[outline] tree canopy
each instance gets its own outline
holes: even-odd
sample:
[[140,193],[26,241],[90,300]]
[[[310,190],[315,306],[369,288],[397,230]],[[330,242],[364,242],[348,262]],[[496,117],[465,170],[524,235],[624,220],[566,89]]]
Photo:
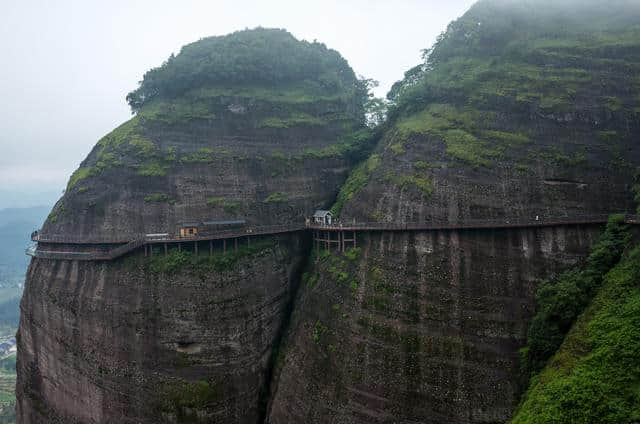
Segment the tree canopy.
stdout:
[[127,95],[127,100],[134,113],[153,99],[177,97],[190,90],[205,86],[228,84],[262,84],[275,85],[297,81],[312,80],[325,92],[352,92],[366,101],[366,89],[356,76],[345,59],[337,52],[318,42],[299,41],[286,31],[281,29],[255,28],[257,29],[239,31],[225,36],[208,37],[184,46],[178,55],[172,55],[160,66],[146,72],[138,88]]

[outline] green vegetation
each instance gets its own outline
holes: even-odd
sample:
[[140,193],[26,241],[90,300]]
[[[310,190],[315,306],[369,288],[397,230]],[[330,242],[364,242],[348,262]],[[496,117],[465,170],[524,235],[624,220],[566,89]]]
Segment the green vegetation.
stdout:
[[[176,114],[170,107],[187,108],[195,104],[204,105],[211,114],[212,99],[221,98],[232,98],[244,103],[249,100],[283,106],[283,110],[299,110],[301,106],[318,102],[331,103],[347,102],[346,92],[328,92],[318,81],[304,80],[301,81],[287,81],[275,86],[257,82],[248,82],[244,84],[230,83],[223,86],[219,85],[196,88],[184,93],[182,97],[175,99],[161,100],[151,103],[137,113],[147,119],[155,120],[155,117],[147,112],[150,107],[152,111],[158,107],[167,108],[166,114],[172,116],[186,115],[188,119],[193,119],[184,110]],[[213,114],[206,119],[214,119]],[[223,103],[225,110],[227,106]]]
[[371,176],[379,166],[381,162],[381,158],[378,154],[373,154],[364,162],[354,169],[339,192],[336,202],[331,209],[331,212],[336,216],[338,216],[344,205],[366,186],[369,181]]
[[532,321],[528,333],[528,343],[521,351],[523,375],[528,379],[543,368],[546,362],[556,351],[578,316],[582,313],[598,290],[606,273],[619,261],[623,251],[631,238],[623,216],[611,216],[606,229],[597,244],[593,247],[584,267],[580,267],[567,271],[554,280],[542,282],[538,288],[536,294],[537,312]]
[[263,127],[276,128],[287,128],[301,126],[320,126],[325,125],[326,122],[322,119],[303,113],[298,112],[286,117],[272,117],[264,119],[261,124]]
[[319,344],[323,343],[323,340],[329,331],[328,327],[318,320],[316,322],[312,336],[312,340],[316,343]]
[[404,189],[405,188],[414,187],[418,189],[421,193],[427,196],[431,195],[433,191],[433,187],[432,182],[428,179],[424,177],[413,175],[415,176],[401,176],[395,175],[391,173],[386,173],[384,176],[384,181],[392,184]]
[[15,353],[13,353],[1,359],[0,360],[0,368],[1,372],[15,373],[16,371],[16,360],[17,358]]
[[222,197],[208,197],[206,201],[208,206],[216,207],[220,207],[227,213],[231,214],[236,213],[242,209],[242,203],[228,200]]
[[587,310],[581,315],[559,350],[540,374],[533,378],[531,385],[513,419],[511,424],[580,423],[632,423],[640,421],[640,405],[638,389],[640,385],[640,334],[638,330],[640,313],[640,246],[633,249],[620,263],[607,273],[597,295]]
[[67,211],[61,200],[59,203],[55,205],[47,217],[47,221],[48,221],[52,223],[56,223],[60,217],[62,217],[66,215]]
[[93,176],[97,176],[113,169],[128,166],[133,167],[138,175],[152,177],[165,176],[171,164],[170,160],[175,153],[175,149],[167,152],[162,152],[153,141],[143,136],[139,116],[134,118],[119,126],[100,140],[91,154],[95,156],[93,165],[85,165],[77,169],[72,175],[67,186],[67,190],[72,189],[78,182]]
[[230,85],[242,85],[248,83],[276,86],[296,81],[316,81],[318,87],[326,93],[332,94],[340,92],[351,93],[356,105],[360,105],[361,111],[367,98],[367,90],[363,83],[358,80],[346,61],[336,51],[328,49],[323,44],[298,41],[285,30],[256,28],[258,29],[240,31],[229,35],[204,38],[183,47],[177,56],[172,55],[160,67],[152,69],[145,74],[139,88],[128,94],[127,100],[134,112],[158,99],[176,98],[194,89]]
[[[640,69],[636,53],[640,47],[640,11],[624,1],[605,3],[589,0],[574,5],[546,0],[511,2],[500,0],[481,0],[462,17],[451,24],[431,49],[425,50],[422,63],[406,72],[404,79],[393,86],[388,96],[391,105],[386,126],[389,146],[394,154],[405,154],[407,140],[413,135],[427,136],[445,141],[447,155],[475,167],[484,167],[529,160],[526,151],[534,149],[535,128],[529,124],[532,113],[544,119],[561,122],[583,114],[586,106],[596,102],[598,110],[593,112],[628,120],[637,102],[630,104],[625,86],[640,91],[637,80]],[[569,168],[585,165],[587,160],[565,156],[553,164],[559,167]],[[611,144],[629,141],[629,134],[620,134]],[[614,87],[603,85],[603,81],[610,81],[613,74],[617,79]],[[546,157],[533,155],[538,162],[544,162]]]
[[210,206],[219,206],[223,205],[226,201],[226,199],[222,197],[208,197],[206,201],[207,205]]
[[431,168],[432,166],[428,163],[424,161],[420,160],[417,160],[413,165],[414,169],[419,172],[424,172]]
[[347,259],[353,262],[360,258],[361,250],[360,248],[348,248],[344,254],[344,255]]
[[198,255],[192,252],[186,251],[179,251],[175,249],[170,250],[167,255],[154,255],[150,262],[150,270],[155,273],[175,274],[180,271],[189,270],[198,274],[205,275],[217,272],[225,272],[233,270],[236,264],[241,261],[266,252],[272,250],[274,245],[273,242],[265,242],[256,241],[249,246],[239,246],[237,250],[233,249],[229,249],[226,253],[216,252],[212,255],[209,255],[208,251]]
[[201,148],[196,151],[181,157],[180,161],[184,163],[204,163],[209,164],[213,163],[216,159],[216,155],[213,149],[209,148]]
[[[449,104],[431,104],[423,111],[399,120],[390,136],[393,143],[391,147],[397,154],[404,140],[415,133],[440,138],[446,143],[446,153],[451,156],[473,166],[489,166],[492,160],[501,155],[501,150],[488,142],[480,139],[473,133],[483,134],[495,142],[516,140],[520,141],[525,137],[517,134],[484,131],[480,129],[480,123],[492,122],[492,117],[489,113],[482,114],[470,109],[459,109]],[[497,145],[503,147],[504,143]]]
[[201,422],[199,419],[199,414],[205,411],[213,411],[215,406],[223,399],[222,392],[217,383],[212,380],[198,380],[193,382],[184,380],[176,380],[159,385],[160,389],[156,396],[155,409],[161,413],[174,415],[179,423],[194,423]]
[[176,202],[174,200],[170,198],[170,196],[165,193],[153,193],[155,194],[151,194],[144,197],[144,201],[148,203],[172,203]]
[[0,424],[14,424],[16,419],[15,412],[16,397],[15,393],[16,377],[16,354],[14,353],[0,360]]
[[164,124],[169,126],[194,120],[211,120],[216,118],[216,114],[212,111],[210,105],[206,103],[206,99],[195,96],[188,96],[184,98],[176,98],[169,101],[156,101],[145,105],[144,109],[140,110],[139,116],[147,121]]
[[81,167],[74,171],[69,180],[66,190],[69,191],[80,181],[90,176],[91,172],[91,168]]
[[264,201],[264,203],[282,203],[287,201],[287,197],[285,193],[279,192],[274,192],[276,193],[271,193]]
[[297,160],[316,159],[320,159],[336,157],[342,157],[352,162],[359,162],[363,160],[373,146],[375,139],[373,132],[365,129],[348,133],[335,143],[322,149],[306,149],[301,153],[292,157]]
[[135,166],[137,174],[141,176],[154,177],[159,177],[167,175],[168,166],[160,162],[152,162]]
[[[179,55],[173,56],[161,66],[146,73],[138,89],[130,93],[127,98],[136,116],[115,129],[100,140],[88,159],[70,178],[67,189],[75,188],[80,181],[105,174],[117,168],[133,169],[137,175],[151,178],[164,177],[175,165],[197,163],[212,164],[230,154],[206,147],[179,157],[175,147],[163,150],[151,135],[167,126],[186,125],[193,121],[208,121],[224,119],[230,128],[254,130],[261,127],[286,128],[305,126],[343,126],[343,134],[333,146],[315,151],[310,150],[298,155],[298,158],[344,156],[351,160],[367,148],[359,133],[365,122],[364,104],[370,99],[368,80],[359,80],[344,59],[336,52],[319,43],[299,41],[285,31],[259,28],[234,33],[227,36],[206,38],[183,47]],[[228,119],[231,112],[230,105],[240,104],[241,113],[257,113],[259,119],[252,115],[252,119]]]
[[[355,272],[355,267],[361,254],[361,248],[349,248],[344,253],[338,254],[334,254],[329,250],[323,250],[315,255],[315,261],[321,264],[330,277],[330,280],[341,287],[347,288],[354,295],[359,285]],[[316,285],[319,279],[319,275],[307,273],[304,277],[307,284],[312,287]]]

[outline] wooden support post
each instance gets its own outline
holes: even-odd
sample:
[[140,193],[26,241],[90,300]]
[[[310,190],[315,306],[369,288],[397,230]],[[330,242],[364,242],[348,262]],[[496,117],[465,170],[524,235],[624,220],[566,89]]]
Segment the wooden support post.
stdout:
[[357,248],[356,233],[356,231],[353,231],[353,240],[354,248]]
[[247,236],[247,245],[249,248],[250,244],[250,236]]
[[153,244],[150,244],[149,247],[150,257],[154,256],[153,255]]
[[146,245],[145,243],[144,248],[144,256],[147,257],[148,255],[147,243]]
[[329,250],[330,250],[330,240],[331,234],[328,230],[326,233],[326,249]]
[[213,244],[212,240],[209,240],[209,255],[212,256],[213,252]]
[[238,247],[238,238],[235,238],[234,241],[234,250],[237,251]]
[[194,241],[194,246],[195,254],[197,257],[198,253],[198,242],[196,241]]
[[168,252],[168,247],[166,241],[164,244],[164,249],[165,257],[167,256]]
[[178,242],[178,251],[181,251],[181,244],[182,243]]
[[226,254],[226,239],[223,239],[223,253]]
[[344,233],[342,230],[339,234],[340,246],[340,250],[343,254],[345,251],[345,240]]

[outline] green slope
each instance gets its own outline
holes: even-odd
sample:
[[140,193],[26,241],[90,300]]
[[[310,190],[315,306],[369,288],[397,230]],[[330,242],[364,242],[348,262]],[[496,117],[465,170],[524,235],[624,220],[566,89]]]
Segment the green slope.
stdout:
[[533,378],[531,385],[513,419],[511,424],[543,423],[640,423],[640,246],[637,247],[606,275],[602,288],[588,309],[581,315],[559,350],[540,374]]

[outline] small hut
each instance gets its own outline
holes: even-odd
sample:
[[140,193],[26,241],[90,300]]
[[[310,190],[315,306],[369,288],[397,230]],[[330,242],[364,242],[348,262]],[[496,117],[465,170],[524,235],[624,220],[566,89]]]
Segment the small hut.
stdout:
[[331,225],[332,223],[333,217],[331,212],[327,210],[318,210],[314,213],[313,218],[313,223],[323,225]]
[[197,236],[199,224],[194,222],[188,222],[186,223],[181,223],[179,227],[179,231],[180,237],[193,237]]

